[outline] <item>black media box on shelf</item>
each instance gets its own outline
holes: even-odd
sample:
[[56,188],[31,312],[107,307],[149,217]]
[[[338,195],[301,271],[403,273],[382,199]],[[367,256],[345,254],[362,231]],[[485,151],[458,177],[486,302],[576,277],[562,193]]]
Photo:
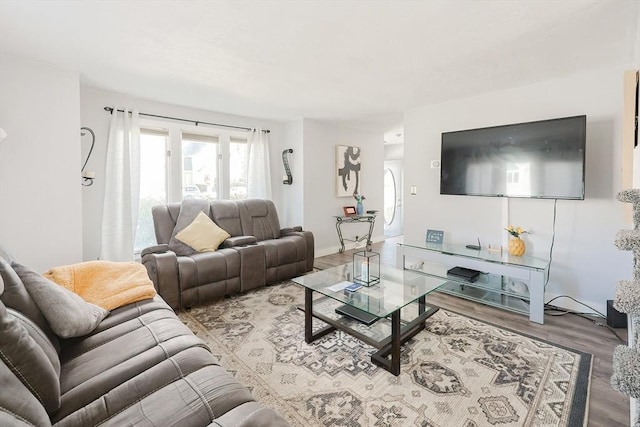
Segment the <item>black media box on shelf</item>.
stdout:
[[474,282],[478,277],[480,273],[479,271],[471,269],[460,267],[453,267],[447,271],[448,274],[468,280],[470,282]]
[[613,300],[607,300],[607,326],[614,328],[627,328],[627,315],[618,311],[613,306]]

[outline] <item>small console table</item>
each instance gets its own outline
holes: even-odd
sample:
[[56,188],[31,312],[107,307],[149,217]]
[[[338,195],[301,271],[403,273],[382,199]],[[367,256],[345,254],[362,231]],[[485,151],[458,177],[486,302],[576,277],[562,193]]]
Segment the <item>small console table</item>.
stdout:
[[[544,324],[544,288],[549,266],[549,261],[539,258],[528,256],[516,257],[504,252],[491,252],[485,249],[477,250],[469,249],[462,245],[451,244],[409,243],[398,243],[396,254],[396,263],[398,268],[416,271],[426,275],[438,277],[446,280],[437,291],[527,315],[532,322]],[[472,282],[448,273],[449,269],[456,266],[481,271],[480,276]]]
[[[371,239],[374,228],[376,216],[375,214],[369,214],[365,215],[341,216],[336,216],[336,228],[341,247],[338,252],[343,253],[345,249],[344,241],[359,242],[366,240],[367,250],[370,250],[372,243]],[[344,238],[340,227],[344,224],[349,224],[351,223],[369,223],[368,233],[362,236],[358,236],[356,235],[354,239],[350,239]]]

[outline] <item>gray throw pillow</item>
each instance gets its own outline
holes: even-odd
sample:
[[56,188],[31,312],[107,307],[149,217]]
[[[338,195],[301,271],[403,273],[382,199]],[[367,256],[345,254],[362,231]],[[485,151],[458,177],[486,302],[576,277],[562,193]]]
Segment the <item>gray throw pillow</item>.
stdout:
[[182,201],[181,208],[170,240],[168,245],[170,249],[178,255],[185,256],[197,253],[194,249],[177,239],[175,235],[191,224],[200,212],[203,212],[208,215],[210,208],[210,204],[208,200],[198,199],[187,199]]
[[62,338],[69,338],[83,336],[91,333],[110,312],[96,305],[87,302],[78,295],[47,279],[29,268],[13,262],[12,266],[23,282],[27,290],[44,315],[55,334]]
[[40,309],[26,289],[22,281],[10,264],[4,258],[0,257],[0,272],[4,285],[4,290],[0,295],[0,299],[6,306],[15,310],[21,313],[37,324],[39,328],[43,331],[52,343],[58,352],[60,351],[58,336],[52,331],[50,326]]
[[57,376],[59,378],[61,370],[61,365],[57,350],[54,347],[50,341],[37,325],[21,313],[17,311],[7,307],[7,311],[15,320],[19,322],[33,340],[37,344],[41,347],[52,365]]

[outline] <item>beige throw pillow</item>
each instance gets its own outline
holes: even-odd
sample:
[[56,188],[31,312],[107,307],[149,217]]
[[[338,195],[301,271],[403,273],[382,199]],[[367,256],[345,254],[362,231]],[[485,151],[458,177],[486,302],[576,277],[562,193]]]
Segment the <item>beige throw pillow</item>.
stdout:
[[174,237],[199,252],[215,251],[223,241],[230,237],[230,234],[215,224],[204,212],[200,212],[192,222]]

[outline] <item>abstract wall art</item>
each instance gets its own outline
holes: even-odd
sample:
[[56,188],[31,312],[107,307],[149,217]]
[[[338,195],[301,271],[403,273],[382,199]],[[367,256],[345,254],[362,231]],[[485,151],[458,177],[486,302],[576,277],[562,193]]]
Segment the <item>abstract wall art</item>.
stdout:
[[336,148],[336,193],[337,197],[353,197],[354,192],[360,192],[361,184],[361,150],[359,147],[338,145]]

